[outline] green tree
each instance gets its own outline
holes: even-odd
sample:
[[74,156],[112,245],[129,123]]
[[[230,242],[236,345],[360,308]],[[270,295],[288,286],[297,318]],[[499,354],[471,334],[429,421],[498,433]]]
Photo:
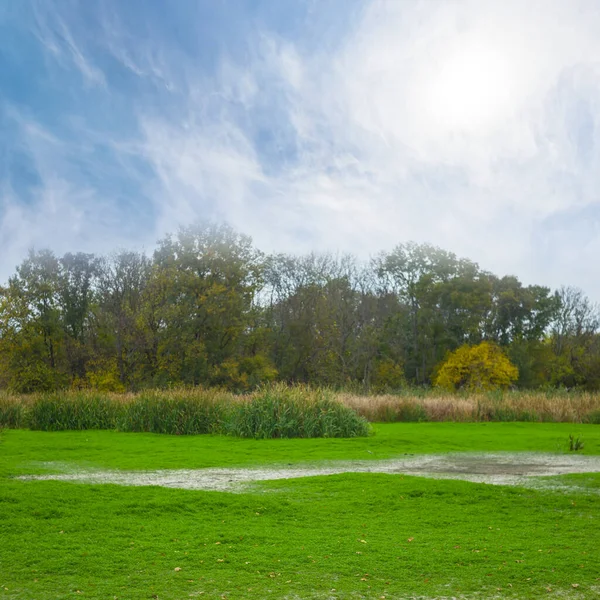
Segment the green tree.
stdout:
[[17,273],[11,277],[2,297],[0,320],[0,352],[3,356],[2,361],[6,369],[4,377],[10,387],[21,392],[29,392],[53,389],[65,383],[64,350],[59,299],[60,266],[58,260],[52,252],[45,250],[38,252],[31,250],[26,258],[17,269]]
[[160,324],[159,364],[167,369],[170,378],[192,385],[222,381],[223,366],[226,362],[231,373],[232,362],[238,362],[244,347],[244,337],[253,329],[256,295],[262,284],[262,254],[254,248],[250,237],[238,234],[227,225],[200,224],[181,229],[176,236],[169,236],[160,242],[154,256],[153,276],[161,280],[167,301],[162,307],[162,314],[158,316]]

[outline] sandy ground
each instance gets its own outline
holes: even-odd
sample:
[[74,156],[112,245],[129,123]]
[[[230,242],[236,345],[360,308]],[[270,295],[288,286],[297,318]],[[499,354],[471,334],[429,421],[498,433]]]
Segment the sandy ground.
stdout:
[[401,474],[443,479],[458,479],[472,482],[502,485],[517,485],[529,487],[566,487],[538,478],[563,474],[600,472],[600,457],[592,456],[534,453],[456,453],[437,455],[417,455],[388,460],[350,461],[331,461],[310,465],[268,466],[260,468],[209,468],[192,470],[112,471],[97,470],[77,471],[70,469],[60,469],[68,472],[48,474],[19,476],[23,480],[53,480],[91,484],[113,484],[131,486],[157,486],[195,490],[241,492],[246,491],[254,482],[349,473],[372,473]]

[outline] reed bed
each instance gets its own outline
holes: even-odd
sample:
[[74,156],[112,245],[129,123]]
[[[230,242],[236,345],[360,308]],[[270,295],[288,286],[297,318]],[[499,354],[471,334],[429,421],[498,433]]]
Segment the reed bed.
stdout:
[[136,393],[119,394],[88,391],[69,391],[22,396],[0,391],[0,428],[28,428],[47,431],[101,429],[186,435],[213,433],[257,438],[322,437],[351,437],[369,435],[369,422],[387,422],[450,421],[461,422],[506,421],[600,423],[600,395],[582,392],[512,392],[471,395],[452,395],[438,393],[434,390],[372,396],[348,393],[338,393],[324,389],[278,384],[259,389],[251,394],[237,395],[218,389],[186,388],[170,390],[153,390]]
[[263,388],[249,395],[239,396],[216,389],[199,389],[155,390],[134,394],[116,394],[87,391],[78,392],[70,391],[21,396],[4,393],[0,396],[0,427],[13,428],[28,428],[45,431],[107,429],[131,432],[143,432],[187,435],[215,433],[257,438],[326,437],[354,437],[368,435],[370,427],[366,419],[358,415],[354,410],[338,401],[331,391],[298,386],[292,387],[278,384]]
[[323,437],[353,437],[368,436],[370,429],[368,421],[354,410],[338,401],[332,392],[320,389],[314,390],[301,386],[288,388],[280,385],[263,388],[235,406],[226,425],[227,432],[243,437],[252,437],[258,439],[300,437],[306,438]]
[[393,395],[364,396],[343,393],[338,395],[338,400],[372,422],[425,421],[439,422],[443,421],[470,422],[510,421],[543,422],[600,423],[600,394],[595,394],[580,392],[556,392],[552,393],[532,392],[513,392],[473,395],[466,396],[446,394],[437,394],[433,390],[430,394],[417,396]]

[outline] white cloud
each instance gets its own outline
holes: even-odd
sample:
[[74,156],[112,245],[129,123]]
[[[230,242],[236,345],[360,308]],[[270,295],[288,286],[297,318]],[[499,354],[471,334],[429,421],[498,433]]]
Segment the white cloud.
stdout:
[[[86,84],[92,86],[104,86],[106,82],[103,74],[86,55],[81,42],[75,39],[71,29],[59,10],[54,10],[50,5],[32,4],[34,24],[31,30],[33,34],[57,62],[66,68],[73,66],[79,71]],[[77,13],[76,7],[65,5],[66,13],[72,15]]]
[[[97,40],[130,72],[159,83],[169,96],[142,98],[134,112],[139,122],[140,138],[113,141],[112,147],[127,174],[132,156],[145,160],[154,177],[145,180],[132,170],[131,176],[151,200],[158,219],[152,234],[159,235],[198,218],[224,219],[253,236],[260,248],[294,251],[329,249],[368,254],[406,240],[428,241],[474,259],[499,274],[514,273],[531,283],[578,285],[600,299],[600,283],[594,279],[599,233],[588,221],[600,218],[596,175],[600,166],[597,125],[600,115],[600,7],[595,1],[514,1],[396,2],[371,1],[344,38],[309,53],[302,44],[257,30],[249,40],[243,63],[224,55],[216,75],[210,76],[175,47],[178,40],[133,38],[111,14],[103,22],[104,40]],[[74,41],[64,46],[79,69],[93,82],[96,68]],[[58,170],[68,182],[68,167],[62,164]],[[54,38],[43,37],[49,49]]]
[[[588,281],[572,281],[566,268],[559,273],[539,272],[541,257],[532,233],[544,218],[595,200],[590,184],[583,196],[579,187],[592,176],[597,159],[584,167],[578,157],[577,142],[565,121],[568,110],[555,96],[579,93],[598,102],[600,88],[592,73],[581,71],[575,83],[564,82],[565,73],[600,58],[598,10],[591,3],[408,3],[374,2],[335,55],[303,55],[290,43],[265,37],[250,66],[226,66],[212,85],[226,99],[220,107],[220,123],[209,122],[201,117],[206,107],[190,101],[184,118],[187,128],[151,116],[144,121],[150,157],[170,198],[167,214],[201,215],[207,204],[218,207],[218,213],[254,236],[259,244],[291,249],[332,248],[366,253],[408,239],[427,240],[465,254],[502,273],[507,271],[555,285],[562,281],[590,286]],[[281,157],[282,166],[273,171],[239,112],[239,105],[250,112],[270,103],[275,110],[271,128],[292,130],[293,157]],[[575,257],[585,260],[587,251],[583,245]]]

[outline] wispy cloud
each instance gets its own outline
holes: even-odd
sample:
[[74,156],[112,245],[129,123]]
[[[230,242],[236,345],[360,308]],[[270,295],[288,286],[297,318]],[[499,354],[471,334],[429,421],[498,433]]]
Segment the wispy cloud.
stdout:
[[[65,14],[77,15],[77,5],[65,2],[61,10],[56,10],[54,6],[36,2],[32,4],[32,21],[31,32],[39,41],[53,59],[65,68],[75,68],[82,76],[86,85],[97,85],[104,86],[106,82],[102,71],[96,67],[91,59],[87,56],[83,47],[83,42],[75,39],[72,29],[67,23]],[[83,37],[86,33],[80,29],[79,30]]]
[[[86,247],[102,250],[118,242],[141,243],[197,218],[224,219],[251,235],[261,248],[297,251],[325,249],[357,252],[364,255],[409,239],[431,242],[463,254],[500,273],[512,272],[531,282],[577,284],[599,298],[600,286],[592,277],[599,244],[600,204],[596,189],[600,162],[597,125],[600,114],[600,7],[592,2],[465,2],[364,2],[343,29],[324,29],[322,43],[305,43],[311,27],[327,21],[326,7],[312,6],[291,33],[253,14],[242,33],[221,32],[227,44],[211,46],[212,56],[179,38],[155,16],[142,13],[135,31],[118,4],[106,3],[93,14],[93,44],[86,41],[86,23],[59,10],[53,15],[37,12],[32,26],[50,59],[70,68],[99,90],[96,109],[117,106],[120,117],[106,128],[89,112],[69,116],[68,133],[41,126],[32,134],[37,117],[21,120],[19,128],[41,179],[36,212],[20,203],[14,192],[1,218],[2,229],[22,232],[0,241],[17,258],[26,244],[49,239],[29,224],[58,208],[67,221],[88,223]],[[150,215],[138,229],[121,224],[125,195],[139,213]],[[203,25],[195,11],[177,25],[188,36]],[[83,238],[63,225],[62,239],[81,245]],[[44,140],[41,130],[60,141]],[[103,177],[93,175],[95,164]]]

